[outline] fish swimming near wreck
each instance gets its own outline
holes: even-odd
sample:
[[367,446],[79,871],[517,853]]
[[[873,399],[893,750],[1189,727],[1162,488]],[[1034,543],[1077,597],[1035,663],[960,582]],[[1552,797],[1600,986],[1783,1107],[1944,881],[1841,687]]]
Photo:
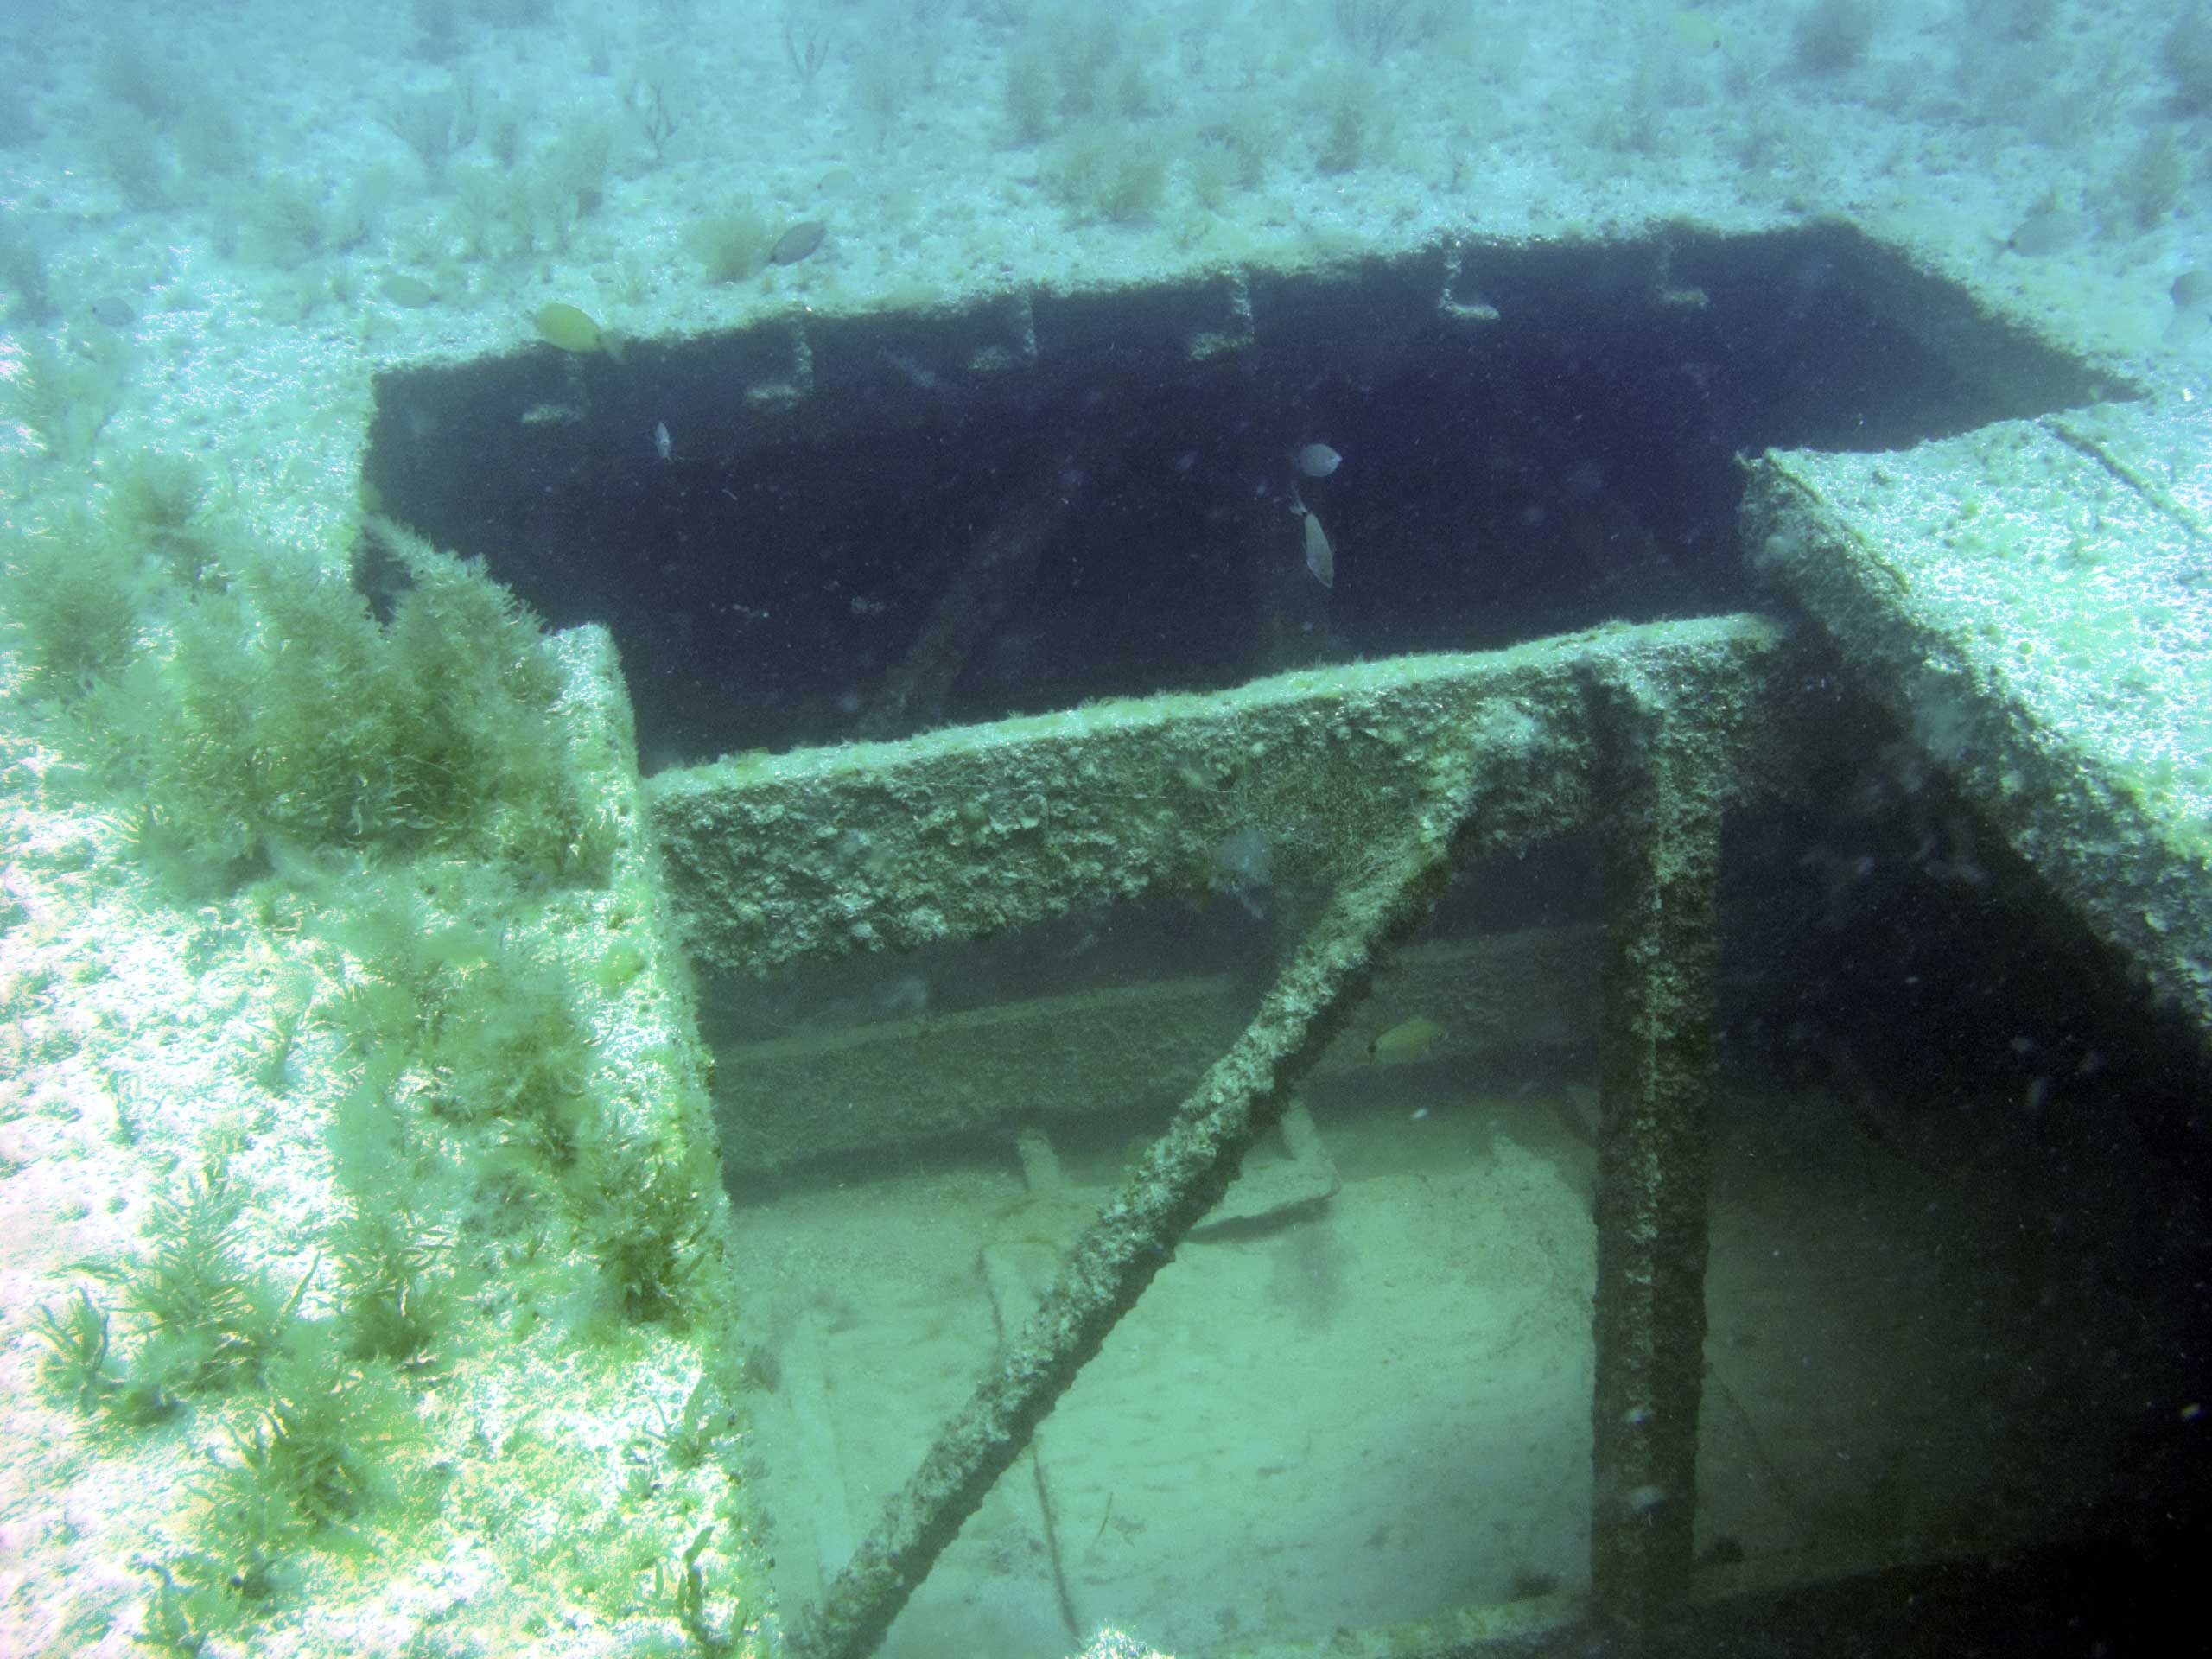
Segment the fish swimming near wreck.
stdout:
[[1370,1057],[1378,1064],[1402,1064],[1425,1059],[1446,1034],[1446,1028],[1428,1017],[1417,1015],[1394,1025],[1371,1039],[1367,1046]]
[[1304,520],[1304,547],[1306,565],[1311,574],[1325,588],[1333,588],[1334,554],[1332,546],[1317,515],[1301,506]]

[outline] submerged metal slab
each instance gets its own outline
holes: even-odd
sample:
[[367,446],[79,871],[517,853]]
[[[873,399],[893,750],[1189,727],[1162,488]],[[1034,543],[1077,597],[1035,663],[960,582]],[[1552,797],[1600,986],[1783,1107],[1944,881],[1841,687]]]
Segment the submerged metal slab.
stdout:
[[[1191,1077],[1228,1046],[1249,1015],[1254,988],[1233,976],[1168,978],[722,1047],[717,1052],[717,1087],[726,1168],[770,1168],[828,1154],[995,1128],[1013,1115],[1030,1121],[1104,1111],[1134,1115],[1171,1107]],[[1428,1058],[1451,1064],[1592,1048],[1597,1031],[1601,929],[1586,924],[1427,944],[1401,954],[1387,1010],[1368,1012],[1328,1048],[1314,1070],[1319,1080],[1371,1068],[1368,1044],[1389,1022],[1419,1014],[1444,1027]]]
[[1952,776],[2056,893],[2212,1039],[2212,415],[2191,407],[2116,406],[2074,416],[2002,424],[1902,454],[1773,454],[1755,467],[1745,506],[1747,545],[1759,570],[1796,596],[1835,639],[1922,753]]

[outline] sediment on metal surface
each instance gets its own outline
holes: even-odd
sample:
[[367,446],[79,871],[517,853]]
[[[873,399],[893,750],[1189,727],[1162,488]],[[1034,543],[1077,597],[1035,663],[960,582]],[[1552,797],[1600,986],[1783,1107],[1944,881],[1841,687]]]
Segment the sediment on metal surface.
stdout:
[[2206,533],[2212,414],[2124,408],[1991,428],[1902,454],[1773,454],[1754,467],[1745,501],[1745,540],[1758,569],[1806,607],[1924,758],[1948,775],[2094,933],[2121,951],[2212,1043],[2212,894],[2202,877],[2212,860],[2212,686],[2201,668],[2212,636],[2201,597],[2212,556]]
[[1684,1594],[1692,1575],[1698,1431],[1703,1384],[1712,1107],[1716,1061],[1716,899],[1722,812],[1735,760],[1653,689],[1618,683],[1604,687],[1602,774],[1614,807],[1606,826],[1604,876],[1607,934],[1601,1025],[1593,1337],[1592,1599],[1612,1651],[1649,1653],[1657,1625]]
[[1739,727],[1745,751],[1782,750],[1781,701],[1765,695],[1781,634],[1762,619],[1737,616],[1591,630],[1494,652],[1400,658],[1293,672],[1209,696],[1165,695],[929,734],[908,741],[744,756],[654,776],[647,797],[689,950],[702,970],[760,976],[788,963],[995,936],[1079,907],[1162,890],[1205,888],[1224,839],[1256,824],[1309,823],[1320,833],[1277,845],[1274,879],[1328,891],[1353,878],[1458,759],[1472,748],[1477,768],[1525,775],[1526,808],[1552,834],[1591,821],[1587,679],[1610,664],[1632,664],[1717,727]]

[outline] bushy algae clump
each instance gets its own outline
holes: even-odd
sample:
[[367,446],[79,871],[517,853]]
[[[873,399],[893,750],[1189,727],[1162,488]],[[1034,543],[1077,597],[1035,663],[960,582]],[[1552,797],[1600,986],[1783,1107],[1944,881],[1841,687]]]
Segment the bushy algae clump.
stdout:
[[[229,521],[191,462],[145,455],[111,467],[98,495],[29,512],[0,537],[0,596],[22,714],[60,763],[41,772],[48,796],[99,814],[146,870],[137,904],[220,920],[233,982],[258,962],[270,982],[261,1014],[211,1012],[194,1043],[232,1052],[183,1099],[117,1088],[115,1151],[150,1198],[131,1239],[81,1260],[25,1319],[48,1402],[85,1427],[89,1449],[149,1483],[130,1520],[148,1587],[139,1635],[152,1647],[198,1653],[354,1583],[343,1564],[363,1549],[489,1554],[522,1599],[665,1626],[671,1642],[734,1649],[728,1559],[741,1529],[733,1482],[706,1455],[728,1428],[702,1417],[643,1481],[609,1478],[565,1426],[460,1442],[560,1376],[568,1406],[651,1427],[651,1401],[697,1386],[702,1333],[728,1320],[728,1284],[715,1233],[719,1173],[683,984],[655,921],[652,874],[635,839],[634,773],[611,662],[557,640],[480,568],[371,518],[343,549],[272,548]],[[479,1533],[472,1510],[513,1485],[563,1510],[566,1552],[549,1568],[523,1531]]]

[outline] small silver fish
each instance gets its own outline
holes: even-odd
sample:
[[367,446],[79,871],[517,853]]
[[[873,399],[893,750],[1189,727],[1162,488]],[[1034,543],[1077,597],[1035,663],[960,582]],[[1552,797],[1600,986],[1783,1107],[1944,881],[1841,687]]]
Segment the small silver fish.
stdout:
[[654,447],[658,458],[664,462],[672,459],[672,440],[665,422],[657,422],[654,430]]
[[1304,543],[1306,565],[1311,574],[1325,588],[1332,588],[1334,565],[1332,547],[1317,516],[1308,508],[1304,512]]
[[1312,442],[1302,448],[1296,455],[1298,467],[1306,476],[1317,479],[1328,476],[1335,471],[1341,463],[1342,456],[1331,447],[1320,442]]

